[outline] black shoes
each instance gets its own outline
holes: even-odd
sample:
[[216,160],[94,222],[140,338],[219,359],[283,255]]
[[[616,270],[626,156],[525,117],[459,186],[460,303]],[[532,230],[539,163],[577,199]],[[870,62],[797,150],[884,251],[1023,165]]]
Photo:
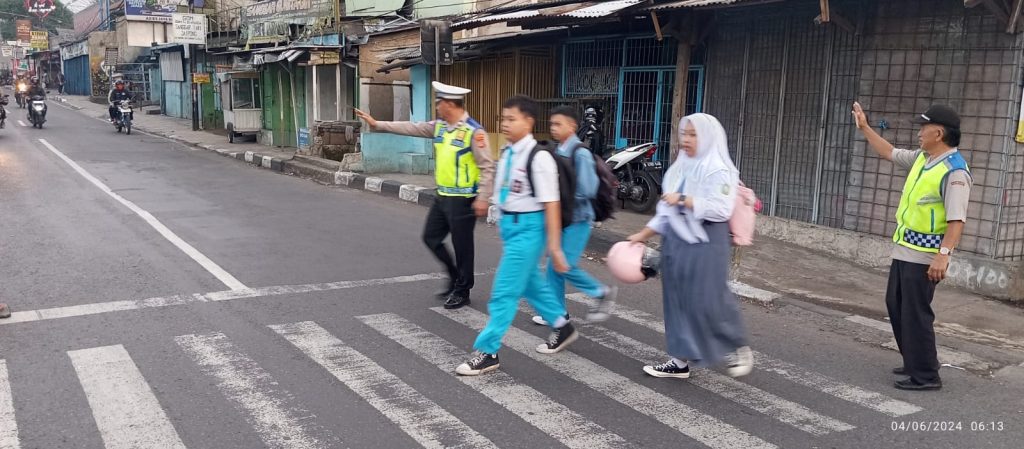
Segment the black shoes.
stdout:
[[553,354],[561,351],[578,338],[578,334],[571,323],[567,323],[562,327],[554,330],[549,337],[548,341],[540,345],[535,349],[542,354]]
[[444,305],[444,309],[457,309],[469,304],[471,303],[470,299],[468,295],[463,296],[463,295],[452,293],[446,299]]
[[903,366],[901,366],[892,369],[892,373],[896,375],[907,375]]
[[690,371],[687,363],[681,367],[676,364],[674,360],[671,360],[667,362],[659,365],[650,366],[650,365],[643,367],[644,372],[653,377],[666,378],[676,378],[685,379],[690,377]]
[[478,351],[477,350],[469,361],[458,366],[455,371],[458,375],[467,376],[475,376],[487,373],[498,369],[500,365],[499,360],[496,354],[489,354]]
[[933,382],[920,383],[910,378],[894,382],[895,388],[903,390],[921,391],[928,390],[938,390],[942,388],[941,380],[937,380]]

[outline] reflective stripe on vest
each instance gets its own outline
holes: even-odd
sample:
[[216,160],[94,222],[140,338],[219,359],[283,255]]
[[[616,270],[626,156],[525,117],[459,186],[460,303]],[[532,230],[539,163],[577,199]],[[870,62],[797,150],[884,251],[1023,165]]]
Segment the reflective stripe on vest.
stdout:
[[898,244],[921,252],[937,253],[947,228],[947,221],[943,195],[943,191],[947,177],[951,171],[962,170],[969,172],[967,164],[958,151],[951,154],[931,167],[927,167],[927,155],[923,152],[919,155],[908,175],[903,190],[899,207],[896,215],[897,227],[892,240]]
[[472,153],[473,135],[477,128],[471,123],[465,123],[449,131],[444,122],[438,121],[435,127],[434,135],[435,167],[435,179],[439,195],[471,197],[477,194],[480,172]]

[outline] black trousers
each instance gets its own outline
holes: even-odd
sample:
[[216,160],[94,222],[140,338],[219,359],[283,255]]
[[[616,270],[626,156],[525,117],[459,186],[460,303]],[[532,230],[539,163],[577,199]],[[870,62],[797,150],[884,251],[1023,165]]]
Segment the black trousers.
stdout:
[[927,273],[930,266],[902,261],[894,260],[890,269],[886,298],[888,312],[896,341],[903,358],[905,372],[914,380],[921,383],[939,381],[939,368],[933,324],[935,318],[931,305],[937,284],[928,279]]
[[[454,293],[461,296],[468,296],[474,284],[474,231],[477,220],[472,205],[476,198],[442,196],[438,195],[429,210],[423,233],[423,241],[445,267],[449,274],[450,286]],[[454,259],[444,243],[445,238],[450,234],[455,254]]]

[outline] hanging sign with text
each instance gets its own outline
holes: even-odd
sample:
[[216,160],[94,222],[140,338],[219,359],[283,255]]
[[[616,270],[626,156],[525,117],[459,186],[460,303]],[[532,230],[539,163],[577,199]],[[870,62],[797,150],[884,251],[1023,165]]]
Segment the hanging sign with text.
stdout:
[[206,45],[207,23],[205,14],[194,14],[176,13],[171,17],[173,18],[172,27],[172,39],[174,43]]

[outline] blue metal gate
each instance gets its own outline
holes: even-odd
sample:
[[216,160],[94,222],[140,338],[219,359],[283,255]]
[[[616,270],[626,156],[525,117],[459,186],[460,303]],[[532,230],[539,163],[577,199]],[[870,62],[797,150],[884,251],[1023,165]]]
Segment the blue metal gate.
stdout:
[[[562,57],[562,96],[600,100],[610,105],[603,127],[608,142],[619,148],[651,141],[658,143],[658,159],[669,159],[672,126],[671,119],[673,93],[676,74],[677,41],[669,37],[659,41],[652,36],[637,37],[607,37],[570,40],[563,45]],[[687,87],[687,103],[684,110],[688,114],[701,111],[703,100],[704,66],[690,66]]]
[[65,81],[66,79],[65,90],[66,93],[72,95],[92,95],[89,55],[84,55],[79,57],[74,58],[64,61]]

